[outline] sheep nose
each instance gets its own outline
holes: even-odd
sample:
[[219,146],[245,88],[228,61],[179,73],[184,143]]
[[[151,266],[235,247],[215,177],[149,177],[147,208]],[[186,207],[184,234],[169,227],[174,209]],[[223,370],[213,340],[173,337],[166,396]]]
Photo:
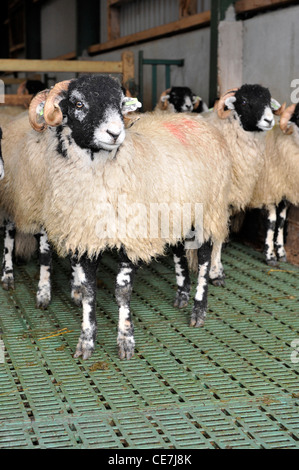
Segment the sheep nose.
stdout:
[[112,131],[108,129],[107,132],[114,140],[115,142],[119,136],[121,132],[119,131],[120,132],[116,131]]
[[269,124],[273,123],[272,122],[272,119],[265,119],[267,118],[264,119],[266,123],[267,122]]

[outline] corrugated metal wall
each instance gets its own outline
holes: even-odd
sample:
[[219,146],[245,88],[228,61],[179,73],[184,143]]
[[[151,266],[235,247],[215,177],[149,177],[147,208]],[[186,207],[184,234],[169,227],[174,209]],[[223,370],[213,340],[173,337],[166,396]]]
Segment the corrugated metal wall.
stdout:
[[[139,32],[148,29],[179,20],[179,0],[133,0],[132,2],[126,3],[120,7],[120,35],[121,37]],[[102,43],[107,41],[107,0],[102,0],[100,9],[101,19],[101,41]],[[197,11],[198,13],[209,10],[211,5],[211,0],[197,0]]]

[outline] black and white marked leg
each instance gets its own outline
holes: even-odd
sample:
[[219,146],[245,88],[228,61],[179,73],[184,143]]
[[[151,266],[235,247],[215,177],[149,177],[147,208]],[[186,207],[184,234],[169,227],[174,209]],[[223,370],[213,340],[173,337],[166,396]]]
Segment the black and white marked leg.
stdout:
[[120,254],[120,259],[116,281],[115,293],[116,299],[119,309],[118,336],[117,339],[119,359],[131,359],[134,354],[135,343],[134,336],[134,328],[131,316],[130,303],[133,286],[133,281],[137,266],[132,263],[122,250]]
[[209,273],[211,262],[211,255],[212,247],[210,241],[204,243],[198,250],[198,278],[196,291],[193,308],[191,316],[190,326],[198,327],[203,326],[206,318],[207,310],[208,285],[209,277]]
[[172,247],[173,252],[173,256],[175,267],[176,278],[177,286],[177,291],[176,296],[174,302],[174,307],[183,308],[187,306],[189,301],[190,295],[190,291],[191,285],[189,273],[188,262],[186,256],[184,245],[181,242],[177,245]]
[[45,309],[47,308],[51,300],[51,281],[52,259],[52,249],[48,240],[45,230],[42,230],[38,236],[39,240],[39,249],[40,271],[40,276],[38,285],[38,289],[36,297],[36,304],[38,308]]
[[276,223],[277,218],[276,215],[276,207],[274,204],[270,204],[267,209],[268,210],[267,219],[266,237],[264,249],[265,259],[266,257],[266,263],[271,266],[277,266],[277,261],[274,244],[274,239]]
[[221,261],[222,243],[218,242],[214,242],[216,243],[213,243],[211,259],[211,266],[209,274],[210,281],[213,285],[218,287],[220,286],[224,287],[225,285],[225,276],[223,266]]
[[4,247],[3,253],[2,276],[1,280],[4,289],[7,290],[14,289],[14,285],[13,262],[13,256],[14,250],[15,234],[16,232],[14,223],[10,221],[5,222]]
[[91,357],[94,350],[97,331],[96,316],[96,274],[98,265],[100,258],[96,258],[90,259],[85,256],[81,257],[79,262],[82,270],[81,276],[82,300],[83,318],[81,328],[81,333],[74,356],[76,358],[81,356],[85,360]]
[[283,199],[277,207],[277,217],[275,237],[275,243],[274,241],[278,261],[284,262],[288,261],[287,260],[286,252],[284,247],[285,231],[285,227],[287,215],[287,211],[289,207],[289,203]]
[[82,306],[82,285],[84,277],[85,276],[82,268],[76,257],[71,257],[71,261],[70,259],[72,272],[71,285],[71,297],[74,302],[77,306]]

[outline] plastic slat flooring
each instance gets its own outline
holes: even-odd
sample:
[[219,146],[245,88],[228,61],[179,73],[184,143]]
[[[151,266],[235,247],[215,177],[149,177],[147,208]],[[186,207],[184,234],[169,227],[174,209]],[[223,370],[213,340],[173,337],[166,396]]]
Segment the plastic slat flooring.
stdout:
[[234,242],[224,250],[223,259],[227,276],[225,288],[209,287],[209,315],[204,328],[195,329],[188,326],[192,304],[180,311],[172,307],[175,294],[175,277],[171,256],[140,268],[136,277],[132,301],[132,311],[135,328],[136,354],[130,362],[118,360],[116,344],[118,311],[114,297],[114,288],[117,258],[113,253],[104,256],[98,272],[97,314],[98,326],[97,348],[91,359],[84,361],[72,358],[80,332],[81,310],[72,303],[70,296],[70,266],[67,260],[55,258],[53,268],[53,300],[47,311],[41,311],[35,307],[38,268],[36,260],[15,268],[16,287],[14,291],[0,291],[0,326],[5,347],[4,363],[0,364],[0,448],[99,448],[112,449],[135,448],[191,449],[212,448],[299,448],[299,364],[291,360],[293,340],[299,339],[299,268],[285,263],[273,270],[264,264],[262,254]]

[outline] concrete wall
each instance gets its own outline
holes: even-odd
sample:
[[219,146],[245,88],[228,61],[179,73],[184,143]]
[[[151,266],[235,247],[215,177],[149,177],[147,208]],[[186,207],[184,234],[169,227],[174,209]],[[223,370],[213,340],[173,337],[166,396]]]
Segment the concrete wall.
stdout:
[[[144,54],[144,58],[165,59],[185,59],[184,67],[171,66],[171,84],[174,86],[188,86],[197,94],[203,97],[204,100],[208,101],[209,87],[209,65],[210,31],[209,27],[195,31],[153,41],[128,48],[134,52],[135,62],[135,79],[138,84],[138,51],[143,50]],[[144,66],[144,103],[145,109],[150,109],[151,105],[151,66]],[[95,60],[120,60],[122,50],[108,52],[94,57]],[[158,66],[158,93],[161,93],[165,88],[165,76],[164,67]]]
[[[299,6],[297,5],[258,15],[243,22],[243,83],[259,83],[269,87],[273,96],[280,101],[290,101],[290,95],[293,90],[290,86],[292,79],[299,79],[299,30],[298,26]],[[138,51],[143,49],[145,58],[163,58],[185,59],[185,64],[183,68],[172,67],[171,76],[171,85],[187,85],[197,94],[201,95],[208,102],[209,84],[209,63],[210,29],[204,28],[193,31],[128,47],[135,53],[135,79],[138,83]],[[42,4],[42,59],[52,58],[75,50],[76,40],[76,16],[74,0],[49,0]],[[145,109],[149,109],[151,105],[151,67],[147,65],[144,69],[144,101]],[[120,60],[122,49],[94,56],[91,60]],[[101,36],[103,41],[106,34],[106,15],[105,2],[101,2]],[[164,91],[165,87],[164,68],[158,66],[158,92]],[[58,80],[63,78],[57,76]]]
[[244,21],[243,76],[243,82],[252,83],[259,83],[270,88],[271,93],[277,100],[290,102],[290,95],[293,90],[290,86],[292,79],[299,79],[299,29],[298,25],[299,13],[299,6],[291,6],[287,8],[263,14]]
[[41,19],[42,43],[41,45],[42,59],[54,58],[60,55],[68,53],[75,50],[76,46],[76,2],[73,0],[49,0],[43,4],[41,10]]

